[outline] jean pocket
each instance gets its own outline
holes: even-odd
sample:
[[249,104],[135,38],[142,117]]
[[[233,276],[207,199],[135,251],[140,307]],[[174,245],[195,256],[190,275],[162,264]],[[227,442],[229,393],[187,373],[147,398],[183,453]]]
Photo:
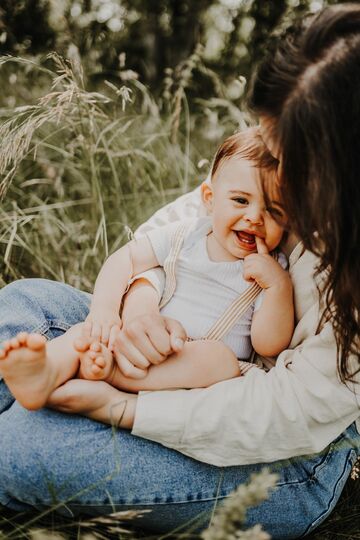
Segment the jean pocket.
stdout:
[[48,340],[53,339],[61,335],[71,328],[72,324],[67,323],[66,321],[60,320],[50,320],[43,323],[33,330],[34,333],[38,333],[44,335]]
[[315,454],[301,456],[289,459],[290,460],[280,462],[282,467],[282,481],[278,485],[299,484],[306,483],[313,480],[328,463],[335,448],[335,441],[325,448],[322,452]]

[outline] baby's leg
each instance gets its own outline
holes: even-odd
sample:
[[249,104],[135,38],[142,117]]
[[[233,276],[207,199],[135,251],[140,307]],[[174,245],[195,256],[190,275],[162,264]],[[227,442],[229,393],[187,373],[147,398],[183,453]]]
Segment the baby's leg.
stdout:
[[76,325],[64,334],[48,342],[44,336],[37,334],[20,333],[14,338],[3,343],[0,352],[0,371],[13,395],[23,407],[33,410],[39,409],[45,405],[49,396],[53,390],[75,375],[79,366],[79,356],[73,345],[73,341],[80,332],[81,325]]
[[123,376],[117,366],[109,383],[120,389],[135,392],[143,390],[156,390],[178,388],[198,388],[207,387],[218,382],[236,377],[240,375],[239,365],[236,357],[232,351],[220,341],[200,340],[185,343],[183,350],[179,353],[173,354],[161,364],[151,366],[148,370],[147,375],[141,379],[131,379]]

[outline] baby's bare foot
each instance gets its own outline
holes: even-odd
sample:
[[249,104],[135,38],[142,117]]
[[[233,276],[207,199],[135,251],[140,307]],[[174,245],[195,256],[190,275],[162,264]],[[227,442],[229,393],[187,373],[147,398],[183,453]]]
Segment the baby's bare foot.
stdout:
[[74,341],[74,346],[80,357],[80,365],[78,377],[89,380],[111,380],[115,364],[112,352],[98,341],[92,341],[84,338],[80,338]]
[[54,390],[55,376],[48,361],[46,353],[46,341],[45,337],[39,334],[28,334],[23,332],[18,334],[16,337],[4,342],[0,351],[0,371],[13,395],[24,408],[35,410],[44,406],[50,393]]

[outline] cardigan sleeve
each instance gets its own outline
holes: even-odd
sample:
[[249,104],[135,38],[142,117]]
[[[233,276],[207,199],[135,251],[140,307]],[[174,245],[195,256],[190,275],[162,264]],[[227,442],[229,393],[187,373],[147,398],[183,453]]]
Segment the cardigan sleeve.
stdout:
[[275,367],[268,372],[256,369],[250,370],[246,376],[225,381],[205,389],[148,392],[140,393],[137,406],[133,434],[152,440],[179,451],[197,460],[218,466],[225,466],[268,462],[321,451],[359,417],[360,386],[346,386],[339,381],[336,370],[336,347],[331,325],[327,323],[320,334],[310,337],[293,350],[286,350],[279,356]]

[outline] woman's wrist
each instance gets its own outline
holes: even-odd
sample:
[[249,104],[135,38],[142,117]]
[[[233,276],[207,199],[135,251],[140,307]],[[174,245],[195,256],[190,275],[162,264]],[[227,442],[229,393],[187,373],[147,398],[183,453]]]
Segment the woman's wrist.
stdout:
[[137,399],[138,396],[133,394],[128,394],[118,391],[122,394],[115,399],[110,407],[110,417],[107,422],[120,428],[131,430],[133,426],[135,418]]

